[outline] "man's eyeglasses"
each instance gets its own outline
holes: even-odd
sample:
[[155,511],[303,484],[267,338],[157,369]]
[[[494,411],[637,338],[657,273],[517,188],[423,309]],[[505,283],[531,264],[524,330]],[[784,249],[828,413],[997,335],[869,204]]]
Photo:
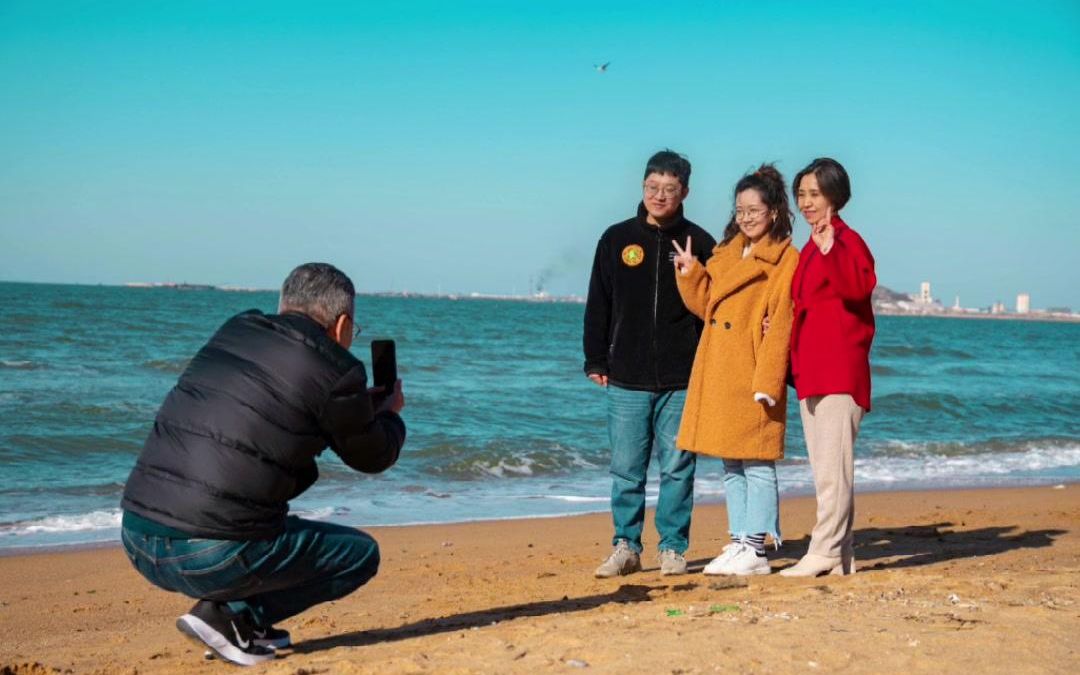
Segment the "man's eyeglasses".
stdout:
[[354,338],[356,338],[360,336],[362,332],[362,328],[355,320],[355,318],[347,314],[340,314],[336,320],[335,318],[335,324],[339,321],[342,316],[347,317],[353,325],[352,333]]
[[644,193],[649,196],[655,196],[659,193],[662,193],[665,197],[672,198],[678,196],[682,191],[681,187],[674,185],[667,185],[663,186],[652,184],[644,184]]
[[734,216],[737,221],[747,219],[755,220],[767,212],[767,209],[754,208],[756,209],[750,209],[744,210],[738,209],[734,211]]

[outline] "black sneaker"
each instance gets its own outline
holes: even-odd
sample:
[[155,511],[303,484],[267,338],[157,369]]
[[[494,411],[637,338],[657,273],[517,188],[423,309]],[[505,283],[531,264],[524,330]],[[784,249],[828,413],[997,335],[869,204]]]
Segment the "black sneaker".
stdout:
[[178,619],[176,623],[177,628],[188,637],[199,644],[207,647],[219,658],[240,665],[253,665],[273,659],[275,655],[273,650],[255,644],[255,637],[253,628],[245,616],[234,613],[224,604],[201,600],[195,604],[189,612]]
[[254,640],[254,644],[272,649],[287,648],[291,646],[291,637],[289,632],[285,630],[272,627],[253,627]]

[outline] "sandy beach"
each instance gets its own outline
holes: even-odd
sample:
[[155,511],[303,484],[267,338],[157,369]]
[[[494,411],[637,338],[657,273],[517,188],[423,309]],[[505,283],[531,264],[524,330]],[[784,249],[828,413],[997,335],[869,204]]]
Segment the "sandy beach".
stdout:
[[[377,579],[347,599],[315,608],[285,623],[296,644],[271,663],[250,670],[265,673],[470,672],[1001,672],[1077,672],[1080,660],[1080,484],[1061,487],[860,494],[857,501],[856,550],[860,571],[854,576],[799,580],[774,575],[753,578],[661,577],[656,566],[650,511],[644,572],[615,580],[594,580],[591,572],[610,548],[608,515],[370,529],[381,543],[383,563]],[[231,666],[209,660],[172,625],[192,601],[155,589],[134,572],[119,547],[0,557],[0,673],[234,673]],[[796,498],[782,502],[782,520],[788,541],[771,558],[774,571],[793,563],[805,550],[814,512],[812,499]],[[689,560],[698,571],[724,544],[724,507],[700,505],[695,512]]]

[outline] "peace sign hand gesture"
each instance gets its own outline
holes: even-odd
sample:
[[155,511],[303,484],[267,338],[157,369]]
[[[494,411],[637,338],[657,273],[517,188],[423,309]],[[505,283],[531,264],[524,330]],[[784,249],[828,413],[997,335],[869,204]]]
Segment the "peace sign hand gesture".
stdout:
[[832,247],[834,236],[834,228],[832,224],[832,220],[834,213],[831,206],[826,208],[825,216],[815,223],[811,223],[811,238],[818,247],[822,254],[827,254]]
[[677,241],[671,241],[677,252],[674,262],[675,268],[680,275],[686,275],[697,263],[697,258],[694,256],[691,245],[691,237],[687,236],[685,248],[682,248]]

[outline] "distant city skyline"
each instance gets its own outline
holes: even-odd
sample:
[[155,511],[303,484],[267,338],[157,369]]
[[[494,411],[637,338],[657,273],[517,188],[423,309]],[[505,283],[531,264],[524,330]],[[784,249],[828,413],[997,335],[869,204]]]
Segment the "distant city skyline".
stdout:
[[[665,146],[687,154],[694,166],[686,214],[717,236],[727,222],[735,181],[762,161],[775,161],[789,179],[812,158],[826,154],[843,162],[852,175],[853,199],[842,215],[866,238],[876,258],[880,284],[909,293],[929,278],[941,296],[984,308],[1029,292],[1032,308],[1080,305],[1080,203],[1073,197],[1080,164],[1080,4],[1063,0],[1026,6],[994,1],[959,3],[764,2],[739,5],[555,2],[532,7],[503,3],[300,4],[279,2],[98,3],[9,1],[0,6],[0,272],[4,280],[115,284],[159,281],[274,288],[298,262],[327,259],[347,271],[362,291],[527,293],[540,283],[553,294],[584,294],[596,239],[608,225],[634,214],[646,157]],[[805,244],[808,227],[798,218],[794,241]]]

